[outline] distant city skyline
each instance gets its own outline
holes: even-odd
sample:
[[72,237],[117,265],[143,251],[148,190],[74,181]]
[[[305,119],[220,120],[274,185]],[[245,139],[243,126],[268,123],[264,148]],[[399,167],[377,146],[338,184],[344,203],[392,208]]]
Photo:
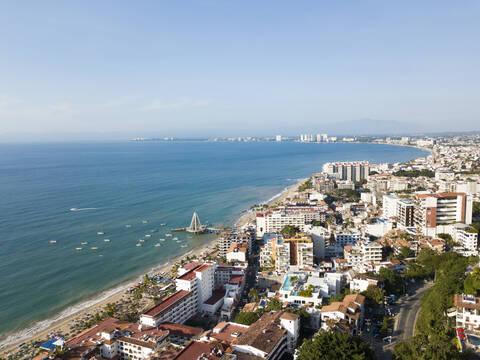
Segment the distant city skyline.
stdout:
[[0,49],[0,140],[66,139],[121,139],[142,136],[204,137],[219,136],[291,136],[303,133],[317,133],[365,135],[392,130],[393,134],[427,132],[479,130],[480,51],[478,47],[480,3],[473,1],[458,2],[434,1],[393,3],[380,1],[358,2],[232,2],[212,1],[167,2],[145,1],[138,3],[105,1],[97,3],[45,2],[1,2],[0,7],[0,30],[3,35]]

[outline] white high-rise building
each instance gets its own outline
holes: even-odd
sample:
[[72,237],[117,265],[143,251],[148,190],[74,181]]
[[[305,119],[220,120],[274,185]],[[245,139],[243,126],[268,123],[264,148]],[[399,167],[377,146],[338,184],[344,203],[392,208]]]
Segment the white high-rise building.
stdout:
[[281,142],[282,140],[282,135],[276,135],[276,138],[275,138],[277,142]]

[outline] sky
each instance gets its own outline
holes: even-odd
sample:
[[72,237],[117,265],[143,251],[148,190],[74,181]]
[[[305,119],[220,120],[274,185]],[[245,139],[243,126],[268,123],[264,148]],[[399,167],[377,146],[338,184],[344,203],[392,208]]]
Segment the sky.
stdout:
[[334,131],[345,123],[362,119],[401,122],[422,131],[480,130],[480,1],[357,1],[248,1],[213,0],[197,1],[10,1],[0,0],[0,140],[43,138],[115,138],[143,136],[178,136],[183,137],[292,135],[305,132]]

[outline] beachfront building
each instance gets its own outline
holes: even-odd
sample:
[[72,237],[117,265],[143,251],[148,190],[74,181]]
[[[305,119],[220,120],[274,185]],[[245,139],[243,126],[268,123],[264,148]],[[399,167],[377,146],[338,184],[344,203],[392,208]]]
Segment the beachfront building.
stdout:
[[300,231],[304,231],[305,223],[305,215],[301,213],[287,213],[283,211],[277,211],[273,212],[257,213],[256,218],[256,233],[257,239],[261,239],[265,233],[280,233],[284,226],[289,225],[298,227]]
[[217,240],[218,245],[219,255],[226,257],[227,253],[229,250],[232,243],[245,243],[248,245],[248,249],[249,253],[252,253],[253,247],[253,235],[249,233],[240,232],[236,230],[228,231],[221,232]]
[[212,296],[214,285],[215,264],[210,264],[199,262],[187,264],[188,271],[184,268],[178,270],[180,275],[176,280],[176,292],[164,299],[159,303],[141,315],[140,320],[141,324],[147,326],[156,326],[161,323],[168,322],[183,323],[198,312],[207,311],[211,308],[202,305]]
[[300,319],[297,315],[281,311],[271,313],[266,313],[237,338],[233,345],[234,349],[233,354],[238,354],[238,358],[243,359],[262,359],[277,360],[283,358],[287,352],[293,353],[299,335]]
[[330,330],[333,324],[338,323],[342,324],[344,329],[348,329],[348,332],[357,336],[362,325],[364,316],[364,312],[365,296],[358,294],[350,294],[345,296],[344,300],[341,302],[334,302],[329,305],[322,307],[321,312],[322,329],[326,330]]

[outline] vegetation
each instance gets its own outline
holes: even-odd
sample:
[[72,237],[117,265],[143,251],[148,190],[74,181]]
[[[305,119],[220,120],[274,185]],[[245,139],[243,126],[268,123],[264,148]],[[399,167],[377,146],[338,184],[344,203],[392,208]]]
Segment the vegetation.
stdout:
[[355,181],[354,183],[356,187],[361,187],[366,184],[367,184],[368,180],[367,182],[367,179],[363,179],[359,181]]
[[385,294],[384,290],[376,286],[372,285],[368,286],[368,287],[366,291],[362,292],[362,295],[364,295],[369,303],[374,306],[381,305],[383,302]]
[[397,258],[395,259],[402,260],[406,258],[409,258],[414,256],[414,251],[407,247],[402,247],[400,250],[399,254],[395,257]]
[[[407,275],[412,277],[435,278],[435,284],[426,291],[421,301],[421,307],[416,325],[416,335],[406,342],[397,344],[393,352],[396,359],[463,359],[455,344],[454,321],[446,316],[446,310],[453,305],[453,295],[464,291],[465,272],[468,266],[477,262],[479,258],[466,258],[456,253],[450,252],[442,254],[436,254],[433,250],[427,249],[420,252],[415,263],[410,263],[407,270]],[[475,287],[476,283],[472,282],[471,286]]]
[[313,188],[312,180],[311,178],[309,179],[299,186],[298,191],[301,192],[308,190]]
[[286,225],[282,228],[281,233],[282,235],[286,237],[293,237],[300,231],[299,227],[291,225]]
[[361,196],[359,191],[355,190],[347,189],[335,189],[334,192],[325,197],[324,201],[330,204],[331,203],[341,200],[342,201],[353,202],[357,202],[359,201]]
[[259,308],[253,312],[241,312],[236,315],[234,322],[246,325],[250,325],[255,322],[265,313],[271,311],[278,311],[282,309],[282,304],[280,300],[276,298],[274,298],[269,301],[265,307]]
[[472,212],[472,216],[475,217],[476,217],[480,216],[480,202],[473,202]]
[[343,292],[339,293],[336,295],[329,298],[329,304],[333,303],[334,302],[339,302],[343,301],[344,297],[350,293],[350,290],[346,288],[345,288]]
[[307,297],[312,297],[313,289],[314,291],[314,286],[311,284],[310,283],[306,289],[303,289],[298,292],[298,296]]
[[441,233],[437,235],[437,237],[444,240],[446,244],[452,247],[454,246],[458,246],[459,244],[453,240],[452,236],[449,234],[443,233]]
[[474,269],[473,273],[467,275],[464,281],[464,292],[468,294],[471,294],[477,296],[480,294],[480,267],[479,269],[478,267]]
[[378,277],[384,281],[384,288],[387,294],[392,294],[399,295],[403,293],[403,279],[392,270],[387,268],[382,267],[379,271]]
[[351,337],[350,335],[337,331],[331,331],[327,332],[322,330],[315,335],[312,339],[305,339],[298,351],[298,360],[332,360],[341,359],[362,360],[375,359],[374,352],[368,344],[362,341],[362,339],[358,337]]
[[394,176],[401,177],[405,177],[416,178],[422,176],[432,178],[435,176],[435,172],[431,170],[425,169],[421,169],[423,170],[400,170],[393,173]]
[[249,291],[248,296],[251,300],[252,298],[254,302],[258,302],[260,299],[258,295],[258,293],[256,289],[252,287]]
[[313,226],[319,226],[326,227],[326,223],[318,220],[313,220],[312,223]]

